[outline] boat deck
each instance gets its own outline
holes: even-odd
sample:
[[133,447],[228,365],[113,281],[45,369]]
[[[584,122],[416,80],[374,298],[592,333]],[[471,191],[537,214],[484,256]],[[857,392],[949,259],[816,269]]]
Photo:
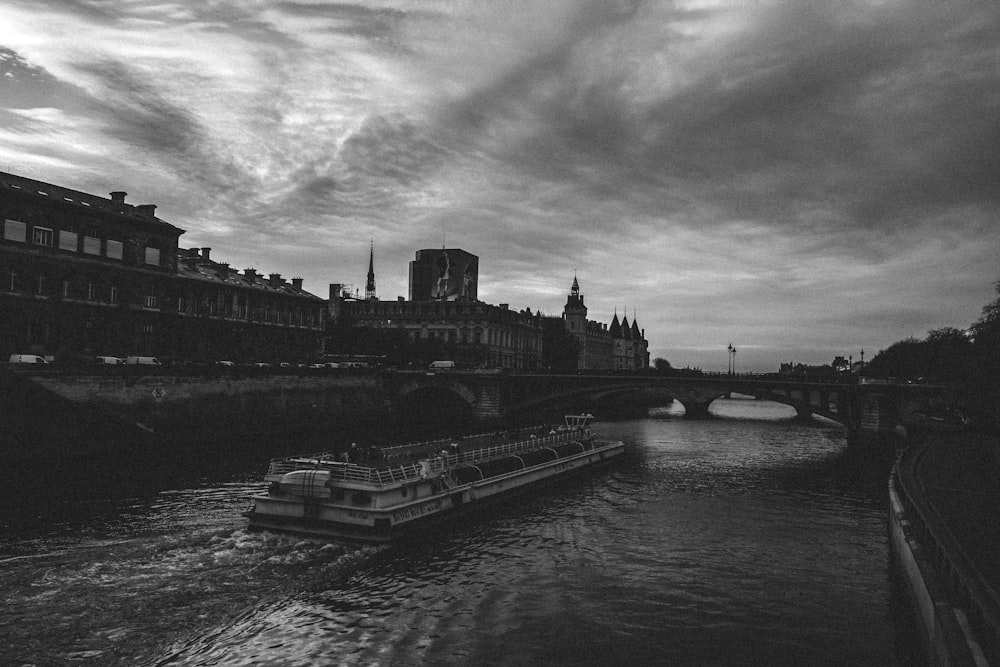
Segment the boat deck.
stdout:
[[313,469],[330,471],[331,479],[376,488],[398,484],[438,475],[451,468],[473,465],[491,460],[592,438],[591,429],[584,427],[563,427],[559,429],[536,428],[515,434],[489,434],[467,437],[460,440],[444,440],[380,449],[374,457],[388,464],[375,466],[340,460],[336,454],[324,453],[275,459],[271,460],[265,480],[278,482],[283,475],[292,471]]

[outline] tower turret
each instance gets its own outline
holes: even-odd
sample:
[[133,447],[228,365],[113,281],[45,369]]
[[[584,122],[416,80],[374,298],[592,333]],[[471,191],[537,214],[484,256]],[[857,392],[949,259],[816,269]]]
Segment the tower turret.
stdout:
[[370,300],[376,298],[376,290],[375,277],[373,265],[373,240],[372,238],[370,249],[370,258],[365,291],[365,298]]

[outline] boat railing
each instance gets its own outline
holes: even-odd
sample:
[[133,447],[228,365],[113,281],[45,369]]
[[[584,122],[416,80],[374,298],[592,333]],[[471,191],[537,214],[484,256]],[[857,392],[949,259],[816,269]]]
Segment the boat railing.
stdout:
[[[386,460],[391,461],[399,459],[421,457],[435,454],[443,448],[447,448],[456,440],[451,438],[444,438],[379,448],[380,455]],[[475,434],[461,437],[461,441],[472,442],[478,440],[495,439],[503,437],[527,438],[532,433],[544,432],[548,427],[542,425],[520,428],[515,432],[501,431]]]
[[375,486],[382,486],[421,478],[440,473],[451,467],[498,458],[535,449],[593,437],[591,428],[566,429],[544,436],[447,455],[446,450],[417,462],[374,468],[353,463],[335,460],[333,455],[326,453],[271,460],[268,472],[268,476],[279,476],[296,470],[313,469],[330,471],[331,479]]
[[529,451],[539,448],[581,439],[585,440],[593,437],[590,429],[575,429],[573,430],[564,430],[551,434],[522,441],[492,446],[440,457],[434,460],[442,462],[442,467],[450,467],[467,463],[499,458],[520,452]]

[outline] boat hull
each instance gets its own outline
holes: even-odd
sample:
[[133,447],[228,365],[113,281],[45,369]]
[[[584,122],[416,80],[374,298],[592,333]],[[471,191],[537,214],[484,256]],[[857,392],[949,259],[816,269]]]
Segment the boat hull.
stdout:
[[[354,507],[322,497],[304,497],[281,493],[255,496],[253,509],[246,513],[251,530],[270,530],[316,537],[352,539],[374,542],[384,542],[413,534],[421,528],[513,495],[526,492],[567,477],[586,472],[613,460],[624,453],[624,442],[601,444],[583,452],[551,461],[460,485],[450,486],[441,479],[421,480],[410,486],[409,493],[412,500],[385,507]],[[428,485],[426,495],[421,494],[420,485]],[[403,496],[407,495],[406,487],[399,487]]]

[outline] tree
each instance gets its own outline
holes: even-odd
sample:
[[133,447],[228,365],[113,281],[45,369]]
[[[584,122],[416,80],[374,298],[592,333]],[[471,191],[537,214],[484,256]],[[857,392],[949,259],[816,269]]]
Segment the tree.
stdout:
[[[1000,296],[983,307],[981,316],[970,328],[971,335],[975,346],[982,349],[991,348],[995,351],[1000,343]],[[1000,295],[1000,280],[994,284],[996,292]]]
[[921,348],[922,342],[915,338],[911,337],[894,343],[884,350],[879,351],[866,366],[866,373],[878,377],[919,377],[924,375],[921,359]]
[[951,327],[946,327],[930,331],[923,344],[922,359],[925,370],[923,376],[936,380],[948,382],[960,382],[965,380],[970,369],[970,361],[973,345],[964,331]]
[[672,368],[671,364],[666,359],[657,357],[653,362],[654,367],[657,371],[661,373],[665,373],[671,370]]

